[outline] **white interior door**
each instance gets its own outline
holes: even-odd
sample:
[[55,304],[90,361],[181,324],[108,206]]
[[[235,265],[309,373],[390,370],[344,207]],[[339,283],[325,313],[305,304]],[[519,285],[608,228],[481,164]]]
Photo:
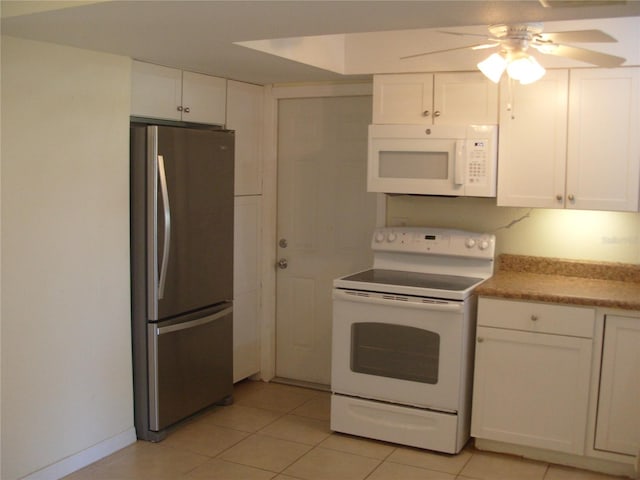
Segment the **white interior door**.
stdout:
[[369,267],[371,263],[370,236],[375,225],[376,207],[376,194],[366,192],[367,128],[371,118],[371,97],[367,96],[282,99],[278,103],[278,204],[277,217],[278,258],[287,263],[285,268],[278,268],[276,279],[276,377],[323,384],[330,384],[332,302],[331,297],[332,281],[336,277]]

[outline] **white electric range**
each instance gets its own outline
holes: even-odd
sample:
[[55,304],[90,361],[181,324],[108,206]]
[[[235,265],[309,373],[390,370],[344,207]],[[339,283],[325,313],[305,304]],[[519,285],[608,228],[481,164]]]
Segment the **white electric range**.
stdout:
[[374,256],[373,268],[334,280],[333,301],[331,430],[450,453],[458,453],[469,438],[470,415],[476,308],[474,288],[493,274],[495,239],[493,235],[454,230],[422,227],[378,228],[371,239]]

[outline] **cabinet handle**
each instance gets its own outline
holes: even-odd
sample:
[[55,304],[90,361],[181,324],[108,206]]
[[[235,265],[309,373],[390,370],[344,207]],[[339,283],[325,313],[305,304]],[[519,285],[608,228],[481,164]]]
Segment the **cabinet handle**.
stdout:
[[190,113],[190,107],[185,107],[184,110],[185,113]]
[[181,112],[183,111],[183,107],[181,106],[177,106],[177,111]]
[[484,342],[484,338],[482,337],[478,337],[477,340],[478,343],[480,343]]
[[439,111],[435,111],[434,113],[434,117],[439,117],[441,114],[441,112]]
[[568,196],[568,200],[573,202],[575,199],[575,198],[573,194],[569,194]]
[[530,321],[536,321],[540,318],[538,316],[534,314],[535,315],[531,315],[530,319],[532,320]]
[[563,199],[562,195],[558,194],[556,196],[556,200],[558,201],[562,201],[562,197]]
[[423,115],[424,117],[428,117],[430,115],[430,111],[426,110],[424,112],[423,110]]

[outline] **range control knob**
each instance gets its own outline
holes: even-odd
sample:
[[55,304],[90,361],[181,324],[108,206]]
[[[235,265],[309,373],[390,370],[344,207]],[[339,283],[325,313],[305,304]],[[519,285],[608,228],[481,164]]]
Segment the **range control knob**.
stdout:
[[381,232],[377,232],[375,235],[374,239],[376,243],[380,243],[384,241],[384,234]]
[[389,232],[387,236],[387,241],[389,242],[393,242],[395,241],[397,237],[396,233],[392,232]]
[[468,238],[465,242],[466,247],[469,248],[473,248],[476,244],[476,240],[472,238]]
[[481,250],[486,250],[490,245],[489,241],[485,240],[482,240],[479,244],[480,251]]

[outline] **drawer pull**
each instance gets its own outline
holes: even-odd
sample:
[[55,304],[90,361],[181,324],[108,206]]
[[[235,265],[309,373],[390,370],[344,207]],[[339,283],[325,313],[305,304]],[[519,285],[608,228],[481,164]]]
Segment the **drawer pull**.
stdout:
[[482,337],[478,337],[477,340],[478,343],[480,343],[484,342],[484,338]]
[[530,321],[536,321],[540,318],[536,315],[531,315],[530,319],[532,320]]

